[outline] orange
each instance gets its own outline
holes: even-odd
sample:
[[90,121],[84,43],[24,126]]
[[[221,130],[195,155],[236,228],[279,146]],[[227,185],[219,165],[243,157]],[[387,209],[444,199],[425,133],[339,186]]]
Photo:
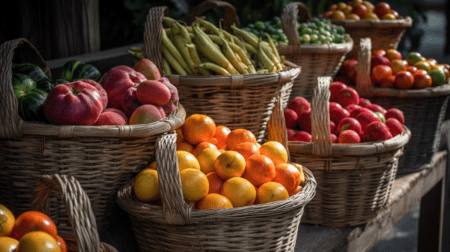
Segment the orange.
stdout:
[[217,158],[221,153],[218,149],[214,148],[206,148],[198,155],[197,159],[200,165],[200,168],[203,173],[207,174],[211,172],[214,172],[214,163]]
[[206,196],[197,203],[197,209],[220,209],[233,208],[233,206],[230,200],[224,196],[216,193],[211,193]]
[[181,128],[178,128],[174,131],[176,131],[177,137],[177,144],[178,142],[182,142],[186,141],[183,135]]
[[211,172],[206,175],[209,182],[209,193],[216,193],[220,194],[224,182],[215,172]]
[[154,201],[160,199],[160,192],[159,188],[158,175],[157,171],[152,169],[146,168],[140,172],[136,177],[134,182],[133,189],[136,196],[140,201],[145,202],[149,202]]
[[0,237],[0,252],[12,252],[15,250],[19,243],[17,240],[9,237]]
[[225,148],[227,143],[227,138],[228,134],[232,131],[227,127],[222,125],[216,127],[216,130],[214,138],[216,138],[218,143],[217,142],[217,147],[220,149]]
[[41,231],[35,231],[27,233],[20,241],[17,248],[17,252],[61,252],[61,249],[57,242],[55,238],[45,232]]
[[232,150],[237,152],[241,154],[244,158],[246,160],[248,160],[248,158],[255,154],[260,154],[258,146],[254,143],[248,142],[243,142],[245,143],[241,143],[234,147]]
[[393,75],[393,71],[392,70],[389,66],[383,65],[378,65],[374,67],[373,66],[372,73],[373,77],[376,83],[379,83],[390,76]]
[[273,180],[276,174],[275,171],[275,167],[271,159],[263,155],[255,154],[250,157],[246,162],[246,166],[244,174],[244,178],[251,182],[254,186],[259,186],[265,183]]
[[246,161],[242,155],[235,151],[225,151],[218,156],[214,164],[214,170],[220,178],[226,180],[233,177],[240,177],[243,175],[246,165]]
[[193,154],[195,157],[199,157],[198,156],[204,149],[209,148],[213,148],[218,149],[214,144],[207,142],[201,142],[203,143],[199,143],[194,149]]
[[289,193],[289,197],[290,197],[296,194],[302,190],[302,187],[300,186],[298,186],[295,190]]
[[182,189],[185,200],[190,201],[196,201],[201,199],[207,195],[209,191],[209,182],[205,174],[199,170],[190,168],[188,168],[181,171],[180,174]]
[[218,142],[216,138],[212,138],[208,140],[207,141],[207,142],[212,144],[216,146],[217,146]]
[[178,159],[178,167],[180,171],[181,171],[187,168],[193,168],[199,170],[200,170],[200,165],[198,161],[194,155],[188,152],[179,150],[175,152],[177,153],[176,154]]
[[230,200],[234,208],[235,207],[240,207],[253,205],[255,201],[256,197],[256,191],[254,185],[247,180],[241,177],[234,177],[225,181],[221,190],[221,194]]
[[299,164],[291,163],[290,164],[294,166],[299,170],[300,174],[300,186],[302,186],[303,187],[306,183],[306,179],[305,175],[303,171],[303,166]]
[[407,69],[407,65],[406,61],[399,59],[395,59],[391,61],[390,62],[389,66],[390,66],[394,75],[398,72],[402,71],[406,71]]
[[288,159],[288,155],[286,150],[284,146],[280,143],[276,141],[269,141],[265,143],[259,148],[260,154],[268,157],[271,159],[275,166],[282,163],[286,163]]
[[274,179],[272,180],[281,184],[286,188],[288,192],[292,192],[293,191],[299,186],[301,181],[300,174],[299,170],[294,166],[290,164],[284,163],[286,164],[280,164],[275,167],[276,174]]
[[244,129],[235,129],[230,132],[227,137],[227,149],[231,151],[234,147],[243,142],[251,142],[256,144],[256,138],[252,132],[248,130]]
[[256,204],[260,204],[267,203],[275,201],[284,200],[288,198],[289,198],[289,194],[282,184],[275,182],[267,182],[259,187],[256,194]]
[[11,211],[6,207],[5,206],[0,204],[0,237],[2,237],[9,236],[11,233],[13,229],[15,222],[15,218]]
[[157,170],[157,166],[156,161],[153,161],[149,166],[148,168],[150,169]]
[[187,151],[185,152],[193,153],[194,149],[194,146],[189,143],[185,141],[182,141],[178,142],[177,140],[177,151],[180,150]]
[[215,123],[212,118],[208,116],[199,114],[193,114],[188,117],[185,121],[181,128],[182,129],[182,133],[187,142],[191,144],[196,145],[202,142],[205,142],[213,138],[215,134],[216,127]]

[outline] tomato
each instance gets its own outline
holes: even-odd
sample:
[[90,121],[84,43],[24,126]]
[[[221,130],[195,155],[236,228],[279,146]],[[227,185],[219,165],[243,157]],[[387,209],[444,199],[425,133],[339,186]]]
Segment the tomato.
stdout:
[[56,239],[57,237],[57,230],[56,226],[52,220],[46,214],[39,212],[33,211],[25,212],[18,217],[16,221],[12,232],[11,237],[16,239],[20,241],[23,236],[30,232],[35,231],[41,231],[45,232],[49,234]]
[[61,249],[61,252],[66,252],[68,251],[67,248],[66,242],[59,236],[58,235],[56,240]]
[[15,217],[14,216],[10,210],[4,206],[0,204],[0,237],[9,236],[13,229],[15,221]]
[[432,86],[432,79],[428,74],[420,73],[421,72],[414,74],[414,87],[418,89],[420,89],[430,87]]
[[395,76],[392,75],[382,81],[380,84],[380,87],[388,88],[392,88],[395,87]]
[[399,72],[402,71],[406,71],[407,69],[406,61],[401,60],[397,59],[395,59],[391,61],[389,65],[391,68],[394,75]]
[[412,74],[410,72],[406,71],[401,71],[395,75],[395,86],[400,89],[410,89],[414,84],[414,78]]
[[383,65],[376,65],[372,70],[372,75],[374,76],[374,80],[378,83],[379,83],[390,76],[391,76],[393,71],[392,70],[389,66]]
[[40,231],[34,231],[28,233],[24,236],[22,238],[19,243],[17,248],[17,252],[62,252],[62,251],[55,238],[47,233]]

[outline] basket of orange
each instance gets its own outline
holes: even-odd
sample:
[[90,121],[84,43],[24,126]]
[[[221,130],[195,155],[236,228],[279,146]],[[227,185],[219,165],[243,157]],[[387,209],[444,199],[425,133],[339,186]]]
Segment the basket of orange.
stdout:
[[257,251],[261,250],[286,251],[294,251],[298,227],[305,205],[314,197],[316,182],[309,170],[302,165],[289,162],[289,156],[284,146],[280,142],[268,141],[261,145],[257,143],[255,135],[250,131],[242,128],[232,130],[225,126],[217,124],[208,116],[201,114],[193,114],[187,118],[185,124],[173,134],[167,134],[159,139],[156,160],[151,167],[140,172],[135,179],[129,181],[119,192],[117,202],[128,214],[141,251]]
[[179,90],[181,102],[189,115],[196,113],[209,115],[217,124],[226,125],[231,129],[244,128],[254,133],[258,141],[262,141],[272,109],[280,94],[290,92],[294,80],[300,73],[300,68],[291,63],[282,61],[274,44],[263,41],[238,28],[236,24],[223,23],[231,26],[216,25],[203,19],[197,18],[191,25],[187,25],[183,22],[174,20],[167,16],[168,12],[168,7],[156,7],[150,9],[145,26],[143,56],[154,62],[159,68],[163,69],[168,78]]
[[442,64],[433,59],[427,59],[417,52],[410,52],[404,59],[396,49],[389,48],[380,50],[372,50],[370,37],[361,40],[361,49],[360,56],[356,59],[350,59],[344,62],[340,79],[354,85],[363,98],[367,98],[367,103],[376,103],[386,109],[397,108],[403,112],[400,120],[412,130],[411,142],[405,147],[404,154],[400,159],[398,174],[405,174],[415,172],[428,167],[433,156],[438,150],[440,139],[440,128],[445,116],[450,93],[449,76],[450,65]]
[[[6,206],[0,204],[0,247],[0,251],[13,251],[22,252],[41,251],[56,252],[79,251],[83,252],[87,251],[94,252],[118,252],[115,248],[105,243],[101,243],[99,237],[95,217],[92,210],[89,198],[76,179],[70,176],[56,174],[51,176],[46,175],[41,178],[36,186],[35,193],[36,197],[32,205],[30,210],[22,213],[16,217]],[[54,204],[60,201],[50,200],[50,195],[55,192],[59,194],[67,212],[66,215],[70,221],[64,224],[72,228],[70,232],[64,230],[58,229],[53,219],[49,217],[49,204]]]
[[[292,161],[299,162],[310,169],[317,181],[316,195],[305,208],[302,223],[318,224],[335,227],[354,226],[366,223],[377,216],[378,212],[387,204],[395,177],[397,173],[399,159],[405,146],[411,138],[411,131],[399,122],[394,127],[395,119],[387,118],[385,122],[383,116],[367,108],[358,108],[359,96],[356,90],[350,87],[343,87],[341,90],[338,82],[331,83],[331,77],[319,77],[311,105],[306,99],[299,97],[294,98],[282,115],[286,120],[271,121],[270,126],[277,130],[268,131],[277,133],[273,139],[284,141],[287,137],[290,156]],[[293,120],[292,113],[297,113],[291,110],[298,111],[298,126],[294,134],[291,123]],[[274,116],[278,116],[279,111],[274,111]]]
[[403,17],[399,15],[397,11],[393,10],[387,2],[379,2],[375,5],[369,1],[357,0],[353,0],[347,3],[341,2],[329,6],[328,10],[322,16],[328,19],[334,24],[343,26],[353,39],[355,44],[352,50],[347,56],[352,57],[357,56],[360,49],[360,40],[367,37],[371,38],[373,42],[373,49],[376,50],[390,48],[397,49],[400,41],[406,29],[412,26],[412,21],[411,17]]
[[[334,78],[347,54],[353,49],[353,41],[347,33],[348,40],[340,39],[345,35],[341,26],[339,30],[340,33],[333,34],[334,40],[330,41],[325,39],[326,34],[329,35],[332,30],[338,31],[338,26],[326,24],[323,19],[312,19],[308,9],[305,4],[298,2],[293,2],[285,6],[281,17],[283,30],[287,36],[289,41],[288,45],[279,45],[277,48],[280,54],[285,56],[286,60],[290,61],[302,67],[302,74],[295,79],[293,88],[286,102],[294,97],[301,96],[311,101],[314,88],[317,84],[317,77],[322,76],[330,76]],[[303,22],[299,24],[297,21],[298,17]],[[304,35],[299,36],[299,32],[304,32]],[[316,27],[314,31],[309,27]],[[311,41],[314,37],[314,42]]]

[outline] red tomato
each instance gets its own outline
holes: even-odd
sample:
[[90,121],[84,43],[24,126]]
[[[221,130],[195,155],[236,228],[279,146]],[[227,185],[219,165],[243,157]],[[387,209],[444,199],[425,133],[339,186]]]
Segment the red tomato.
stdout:
[[66,242],[59,236],[58,235],[56,240],[61,249],[61,252],[66,252],[68,251],[67,248]]
[[400,89],[410,89],[414,84],[414,78],[412,74],[410,72],[406,71],[401,71],[395,75],[395,86]]
[[34,211],[28,211],[20,215],[16,220],[11,236],[13,238],[20,241],[21,238],[26,234],[33,231],[41,231],[45,232],[49,234],[57,240],[57,230],[56,226],[50,217],[49,217],[43,213]]

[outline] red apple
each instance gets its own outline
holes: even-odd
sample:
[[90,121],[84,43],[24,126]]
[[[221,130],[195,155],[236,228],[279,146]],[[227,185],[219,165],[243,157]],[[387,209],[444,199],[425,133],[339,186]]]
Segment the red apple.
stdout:
[[347,144],[351,144],[360,143],[361,141],[360,137],[358,133],[354,131],[349,129],[350,130],[346,130],[340,133],[337,142],[340,143]]
[[[389,139],[389,134],[390,134],[389,129],[387,126],[380,121],[374,121],[366,126],[364,129],[364,140],[368,142],[371,141],[384,141]],[[391,135],[390,137],[392,137],[392,133]]]
[[334,107],[336,108],[330,109],[329,114],[330,112],[330,120],[332,120],[337,126],[339,123],[342,119],[350,116],[350,113],[346,110],[344,108]]
[[287,128],[290,129],[295,129],[297,126],[298,115],[297,114],[294,110],[288,108],[284,110],[285,123]]
[[331,131],[329,132],[334,134],[336,131],[336,124],[332,121],[330,119],[330,128],[329,126],[330,130]]
[[385,65],[389,66],[390,62],[390,60],[386,57],[379,54],[376,54],[371,56],[371,69],[378,65]]
[[348,87],[343,89],[338,93],[337,98],[337,102],[343,106],[344,107],[345,107],[351,104],[359,104],[359,95],[356,90],[350,87]]
[[362,107],[364,107],[369,104],[371,104],[370,100],[369,100],[365,98],[360,98],[360,101],[358,105]]
[[347,118],[342,119],[339,123],[337,127],[337,133],[340,134],[344,131],[347,130],[352,130],[359,134],[363,133],[362,132],[362,128],[360,123],[356,119],[351,117],[347,117]]
[[386,114],[387,111],[382,107],[380,105],[374,104],[370,104],[365,107],[365,108],[369,109],[374,112],[381,112],[383,115]]
[[154,80],[145,80],[138,85],[136,94],[138,99],[139,103],[143,104],[149,104],[157,106],[162,106],[169,102],[171,95],[170,91],[165,85],[158,81]]
[[343,82],[335,81],[330,85],[330,102],[337,102],[337,96],[339,92],[343,89],[347,87]]
[[330,136],[332,143],[337,143],[337,140],[338,138],[335,134],[331,133],[330,132]]
[[389,130],[394,138],[397,135],[402,133],[403,129],[403,125],[397,119],[393,118],[388,118],[390,119],[387,119],[385,124],[389,129]]
[[367,109],[364,110],[357,115],[355,119],[359,121],[361,125],[361,128],[364,130],[367,125],[373,122],[381,122],[381,121],[377,115],[373,112]]
[[331,110],[335,108],[336,107],[343,109],[341,108],[343,108],[339,103],[335,102],[330,102],[329,105],[329,110]]
[[291,129],[287,129],[287,131],[288,141],[292,141],[292,139],[293,135],[298,131]]
[[311,110],[309,110],[301,114],[298,118],[298,125],[300,129],[309,133],[311,133]]
[[385,116],[386,120],[390,118],[394,118],[396,119],[403,125],[405,121],[403,112],[400,110],[396,108],[389,108],[385,114]]
[[310,110],[311,107],[310,104],[305,98],[301,97],[296,97],[290,101],[288,105],[288,108],[294,110],[297,114],[299,116],[304,112]]
[[292,141],[298,141],[307,142],[311,142],[312,140],[311,134],[307,132],[303,131],[297,131],[292,137]]

